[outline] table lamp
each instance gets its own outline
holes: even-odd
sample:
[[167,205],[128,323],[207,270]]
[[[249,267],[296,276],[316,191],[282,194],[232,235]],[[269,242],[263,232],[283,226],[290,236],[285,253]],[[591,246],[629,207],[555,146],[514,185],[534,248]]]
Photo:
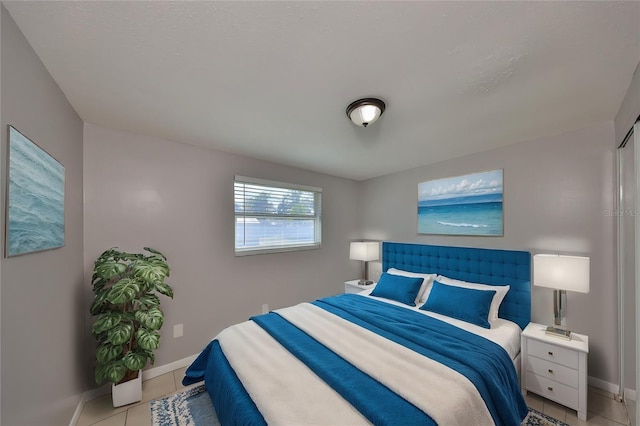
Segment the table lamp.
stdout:
[[571,291],[583,293],[589,293],[590,258],[586,257],[570,256],[547,254],[538,254],[533,257],[534,286],[546,287],[554,289],[554,326],[547,327],[546,334],[556,337],[571,340],[571,332],[562,327],[562,320],[565,316],[566,302],[563,306],[562,296],[566,297],[566,291]]
[[358,285],[368,285],[373,283],[373,281],[367,279],[367,261],[379,260],[379,246],[378,242],[350,242],[350,260],[356,260],[363,261],[363,271],[362,275],[364,277],[358,281]]

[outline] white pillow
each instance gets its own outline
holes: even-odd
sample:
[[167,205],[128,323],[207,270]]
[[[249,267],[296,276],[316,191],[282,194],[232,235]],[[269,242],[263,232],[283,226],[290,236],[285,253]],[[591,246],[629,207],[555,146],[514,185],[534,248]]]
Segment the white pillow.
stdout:
[[417,273],[401,270],[394,268],[389,268],[386,272],[390,274],[414,278],[423,278],[423,282],[415,300],[416,307],[417,306],[425,302],[428,294],[431,290],[432,284],[435,279],[437,275],[435,274],[429,274]]
[[501,286],[497,286],[475,283],[452,279],[441,275],[436,276],[437,281],[443,284],[455,286],[480,290],[496,291],[490,307],[488,319],[490,322],[497,319],[500,306],[506,295],[510,289],[510,285]]

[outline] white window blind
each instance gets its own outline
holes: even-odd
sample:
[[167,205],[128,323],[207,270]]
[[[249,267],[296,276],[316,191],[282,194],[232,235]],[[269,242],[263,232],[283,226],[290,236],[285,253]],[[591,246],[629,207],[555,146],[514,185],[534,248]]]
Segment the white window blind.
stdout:
[[235,218],[235,255],[244,255],[318,248],[321,243],[321,188],[258,179],[235,175],[234,190]]

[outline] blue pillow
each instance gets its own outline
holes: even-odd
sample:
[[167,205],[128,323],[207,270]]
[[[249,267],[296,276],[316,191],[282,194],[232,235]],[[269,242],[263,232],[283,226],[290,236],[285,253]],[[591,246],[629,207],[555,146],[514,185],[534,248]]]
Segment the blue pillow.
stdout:
[[370,295],[372,296],[381,297],[393,300],[412,306],[416,306],[415,301],[424,279],[390,274],[385,272],[381,276],[376,286]]
[[490,290],[479,290],[447,285],[434,281],[430,294],[425,304],[419,309],[430,311],[441,314],[480,326],[484,328],[490,328],[490,324],[488,320],[488,316],[491,304],[496,291]]

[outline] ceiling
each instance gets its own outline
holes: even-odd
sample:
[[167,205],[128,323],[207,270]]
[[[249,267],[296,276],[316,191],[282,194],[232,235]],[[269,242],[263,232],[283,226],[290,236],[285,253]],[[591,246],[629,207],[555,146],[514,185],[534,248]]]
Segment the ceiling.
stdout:
[[[356,180],[362,180],[497,147],[572,130],[615,118],[640,58],[640,2],[358,2],[354,1],[318,2],[192,2],[30,1],[3,3],[79,115],[86,122],[248,156]],[[380,97],[388,106],[380,120],[366,129],[354,126],[344,113],[348,104],[361,97]]]

